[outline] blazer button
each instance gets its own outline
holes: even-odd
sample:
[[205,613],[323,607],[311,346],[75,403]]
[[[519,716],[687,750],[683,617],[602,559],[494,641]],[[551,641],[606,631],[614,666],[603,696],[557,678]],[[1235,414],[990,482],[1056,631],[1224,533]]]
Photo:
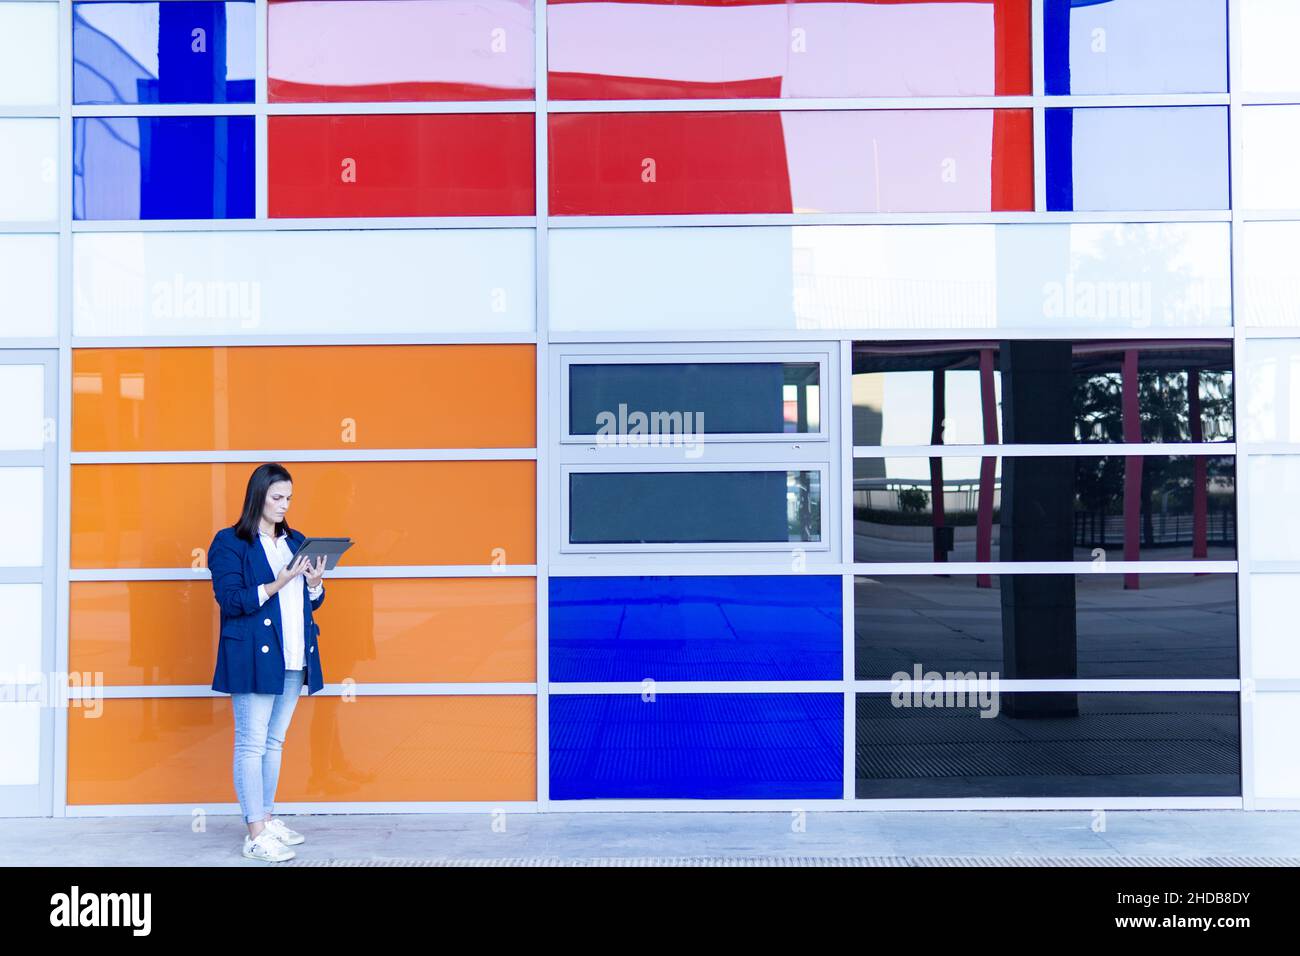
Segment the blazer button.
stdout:
[[309,653],[314,653],[315,648],[316,647],[312,646],[309,651]]
[[268,653],[269,651],[269,646],[265,645],[264,644],[260,650],[264,653]]
[[270,619],[265,617],[264,621],[264,625],[268,626],[272,623]]

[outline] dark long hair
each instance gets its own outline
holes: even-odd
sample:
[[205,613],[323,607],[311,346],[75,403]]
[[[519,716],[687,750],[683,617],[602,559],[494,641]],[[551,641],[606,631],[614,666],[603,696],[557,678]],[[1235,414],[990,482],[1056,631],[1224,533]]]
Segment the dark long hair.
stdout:
[[[259,531],[259,525],[269,487],[274,483],[280,481],[292,481],[290,473],[278,463],[264,463],[253,471],[248,481],[242,512],[239,520],[235,526],[236,534],[242,539],[249,542],[256,542]],[[287,521],[281,520],[275,526],[275,534],[277,538],[282,534],[290,531]]]

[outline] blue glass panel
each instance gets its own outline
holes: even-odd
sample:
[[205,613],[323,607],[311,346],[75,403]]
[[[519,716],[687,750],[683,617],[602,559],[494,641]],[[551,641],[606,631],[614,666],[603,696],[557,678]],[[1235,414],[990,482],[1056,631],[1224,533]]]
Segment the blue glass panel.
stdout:
[[1175,210],[1229,209],[1228,115],[1226,107],[1103,107],[1099,108],[1048,108],[1045,117],[1048,209],[1054,211]]
[[551,577],[549,583],[550,677],[556,681],[723,680],[838,680],[842,678],[842,625],[841,578],[822,575]]
[[552,799],[640,798],[726,799],[731,798],[842,798],[844,705],[842,694],[771,693],[767,694],[657,694],[648,700],[639,694],[599,695],[552,695],[549,700],[550,746],[550,794]]
[[1123,94],[1227,91],[1227,0],[1046,0],[1044,12],[1044,56],[1046,93],[1054,95],[1077,94]]
[[170,0],[162,3],[75,3],[73,10],[73,98],[79,104],[191,103],[250,103],[254,101],[255,25],[254,3],[246,1],[225,3]]
[[254,117],[193,116],[189,117],[77,117],[73,127],[74,165],[73,218],[80,220],[123,219],[234,219],[255,216]]

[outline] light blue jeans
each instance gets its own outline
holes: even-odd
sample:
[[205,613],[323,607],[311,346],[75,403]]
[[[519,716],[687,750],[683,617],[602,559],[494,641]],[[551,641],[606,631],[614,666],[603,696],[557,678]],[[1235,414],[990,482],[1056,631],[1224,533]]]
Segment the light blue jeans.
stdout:
[[284,739],[304,682],[305,668],[295,671],[286,670],[284,690],[281,694],[235,693],[231,695],[235,722],[233,775],[236,792],[245,824],[260,821],[271,815],[280,771]]

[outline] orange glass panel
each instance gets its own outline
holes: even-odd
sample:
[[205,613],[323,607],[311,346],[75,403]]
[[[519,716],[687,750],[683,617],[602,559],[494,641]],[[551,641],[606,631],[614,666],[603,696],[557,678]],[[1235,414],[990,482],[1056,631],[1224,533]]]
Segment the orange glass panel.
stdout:
[[[360,683],[535,681],[536,579],[529,577],[494,578],[374,579],[331,579],[327,585],[328,599],[314,615],[321,628],[319,647],[326,683],[339,683],[348,677]],[[219,619],[209,580],[197,581],[72,582],[70,600],[70,672],[98,672],[104,685],[210,685],[213,676]]]
[[[370,462],[286,462],[293,479],[293,502],[287,517],[290,526],[312,536],[351,536],[355,543],[342,560],[349,566],[452,564],[532,564],[535,560],[535,462],[531,460]],[[235,524],[254,463],[169,464],[81,464],[72,466],[71,509],[73,568],[200,567],[206,565],[206,550],[217,530]]]
[[535,358],[533,345],[286,346],[81,349],[73,350],[73,449],[79,451],[526,447],[535,446]]
[[219,614],[209,579],[191,581],[74,582],[70,583],[69,670],[74,673],[96,673],[104,685],[211,685],[218,641]]
[[[536,698],[531,696],[397,696],[342,698],[317,695],[299,699],[285,742],[276,803],[331,801],[528,801],[536,799]],[[229,698],[109,699],[68,710],[67,802],[71,805],[145,803],[213,804],[237,802],[232,776],[233,722]]]

